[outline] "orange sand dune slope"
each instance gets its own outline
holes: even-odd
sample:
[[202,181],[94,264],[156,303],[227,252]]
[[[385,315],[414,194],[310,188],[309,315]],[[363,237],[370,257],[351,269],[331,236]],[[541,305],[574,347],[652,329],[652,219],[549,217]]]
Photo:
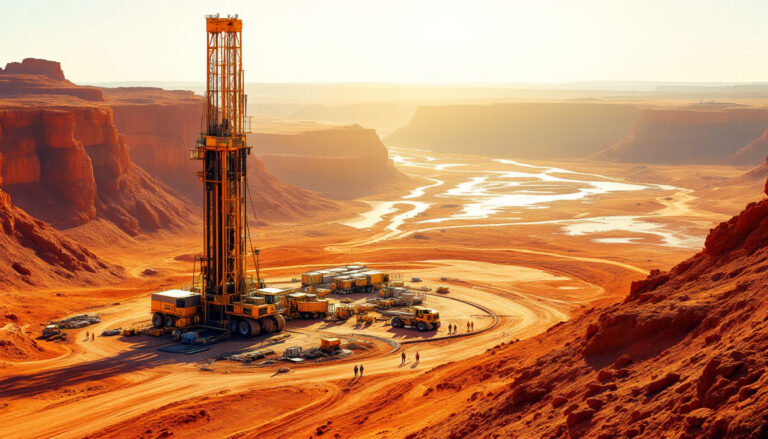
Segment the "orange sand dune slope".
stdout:
[[[439,367],[422,376],[386,391],[345,415],[335,417],[330,433],[345,437],[388,437],[381,430],[400,431],[403,437],[487,438],[506,437],[600,437],[759,438],[768,435],[768,332],[764,329],[768,316],[768,299],[764,293],[768,285],[768,200],[750,204],[741,214],[711,230],[703,251],[664,273],[654,271],[647,279],[633,283],[626,300],[598,311],[591,310],[571,321],[556,325],[544,334],[524,342],[503,343],[477,358]],[[404,393],[398,389],[414,389]]]

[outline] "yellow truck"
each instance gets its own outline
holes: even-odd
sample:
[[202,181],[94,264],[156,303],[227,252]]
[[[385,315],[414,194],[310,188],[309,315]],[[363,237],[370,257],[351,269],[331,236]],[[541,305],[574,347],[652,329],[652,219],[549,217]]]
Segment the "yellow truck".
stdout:
[[[264,288],[242,297],[238,300],[233,301],[225,306],[226,318],[229,322],[229,329],[231,333],[247,337],[282,331],[285,326],[285,319],[281,313],[283,309],[281,294],[283,290],[271,288]],[[180,290],[170,290],[153,293],[151,297],[152,324],[156,329],[169,328],[185,328],[200,325],[201,321],[201,300],[200,293]]]
[[356,309],[353,305],[341,304],[334,307],[334,316],[337,320],[344,321],[352,317],[356,313]]
[[439,312],[422,306],[415,306],[406,311],[392,313],[391,325],[395,328],[402,328],[406,327],[415,328],[422,332],[433,330],[437,330],[440,326]]
[[275,288],[261,288],[248,295],[244,296],[238,301],[234,301],[225,307],[229,318],[230,331],[244,337],[255,336],[261,334],[267,334],[282,331],[285,327],[286,320],[282,314],[283,310],[283,296],[287,290]]
[[199,324],[201,316],[201,305],[200,294],[192,292],[180,290],[170,290],[166,291],[152,293],[151,300],[152,323],[155,328],[182,328]]
[[308,319],[312,319],[325,318],[328,313],[328,301],[324,299],[319,299],[317,295],[303,292],[288,293],[284,297],[285,309],[284,314],[289,317],[293,318]]

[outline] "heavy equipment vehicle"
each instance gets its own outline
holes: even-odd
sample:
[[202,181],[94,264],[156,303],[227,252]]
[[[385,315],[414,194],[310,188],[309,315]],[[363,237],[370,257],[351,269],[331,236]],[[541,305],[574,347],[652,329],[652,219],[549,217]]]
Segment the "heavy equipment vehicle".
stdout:
[[[196,146],[190,150],[190,158],[202,161],[202,169],[198,174],[204,190],[203,255],[197,259],[192,291],[171,294],[155,293],[152,300],[153,324],[156,330],[165,327],[187,328],[195,326],[248,336],[281,331],[286,324],[282,314],[282,300],[279,294],[266,290],[259,276],[258,249],[250,248],[256,270],[256,281],[246,276],[247,244],[249,237],[246,210],[246,197],[248,193],[246,160],[251,151],[246,141],[246,100],[242,53],[242,20],[236,16],[223,18],[216,16],[206,16],[206,90],[203,101],[202,128]],[[174,302],[182,298],[184,303]]]
[[49,324],[43,328],[42,334],[41,338],[47,340],[65,339],[66,335],[61,329],[58,325],[53,324]]
[[436,293],[443,294],[448,294],[449,292],[449,287],[444,286],[440,286],[436,289]]
[[173,289],[166,291],[152,293],[151,300],[152,323],[155,328],[175,328],[173,327],[183,328],[200,324],[201,314],[201,297],[199,293]]
[[433,330],[437,330],[440,326],[439,312],[422,306],[415,306],[406,311],[392,312],[391,326],[395,328],[402,328],[406,327],[415,328],[422,332]]
[[361,325],[374,323],[375,319],[374,317],[369,315],[366,313],[361,313],[356,316],[356,323]]
[[300,292],[289,293],[284,295],[284,314],[290,318],[311,319],[325,318],[328,314],[329,300],[321,299],[315,294]]
[[335,338],[321,338],[321,342],[320,349],[325,352],[328,353],[339,351],[341,347],[340,339],[333,337]]
[[345,304],[341,304],[334,307],[333,312],[333,317],[340,321],[345,321],[350,318],[356,313],[356,309],[353,305]]

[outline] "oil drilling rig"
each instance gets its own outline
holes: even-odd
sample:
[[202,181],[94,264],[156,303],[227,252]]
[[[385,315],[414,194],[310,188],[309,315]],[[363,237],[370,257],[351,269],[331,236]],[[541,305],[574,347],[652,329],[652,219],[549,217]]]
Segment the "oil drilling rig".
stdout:
[[250,153],[245,131],[246,113],[242,51],[242,20],[236,16],[224,18],[217,16],[206,16],[207,43],[206,47],[207,75],[201,133],[196,146],[190,152],[190,158],[202,161],[202,170],[198,173],[204,189],[204,252],[199,262],[198,280],[190,292],[175,290],[153,294],[153,326],[158,327],[182,327],[198,325],[211,329],[222,329],[244,336],[250,336],[281,331],[285,325],[280,297],[268,289],[261,289],[258,274],[255,282],[246,273],[248,229],[246,212],[247,178],[247,157]]

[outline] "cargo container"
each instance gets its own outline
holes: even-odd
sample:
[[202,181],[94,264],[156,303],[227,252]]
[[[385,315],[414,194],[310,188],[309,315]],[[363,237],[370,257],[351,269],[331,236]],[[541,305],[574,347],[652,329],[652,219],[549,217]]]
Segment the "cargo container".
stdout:
[[328,301],[324,299],[318,299],[318,296],[315,294],[300,292],[287,293],[284,297],[284,313],[287,317],[305,319],[314,319],[327,317],[328,312]]

